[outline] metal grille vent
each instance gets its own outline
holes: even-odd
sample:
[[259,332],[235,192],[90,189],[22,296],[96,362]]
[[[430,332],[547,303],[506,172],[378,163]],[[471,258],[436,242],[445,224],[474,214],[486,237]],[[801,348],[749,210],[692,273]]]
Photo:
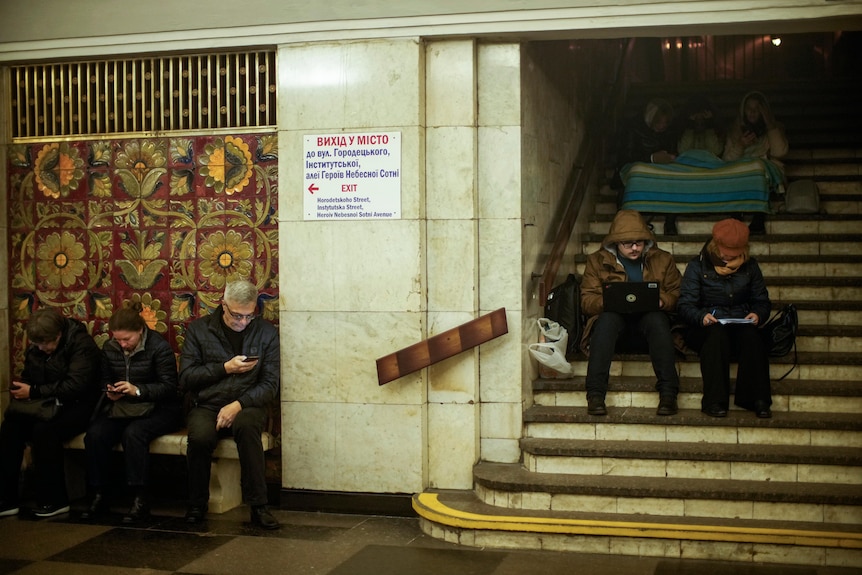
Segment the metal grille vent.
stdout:
[[246,53],[228,53],[16,66],[12,68],[12,139],[179,131],[190,131],[230,128],[276,126],[276,71],[274,51]]

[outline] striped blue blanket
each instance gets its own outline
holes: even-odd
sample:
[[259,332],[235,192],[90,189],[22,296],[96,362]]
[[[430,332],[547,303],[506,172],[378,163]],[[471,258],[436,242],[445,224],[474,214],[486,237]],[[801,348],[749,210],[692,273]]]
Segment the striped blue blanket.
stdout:
[[704,150],[690,150],[678,156],[675,162],[668,164],[656,164],[636,162],[625,165],[620,172],[625,186],[622,208],[635,210],[646,213],[703,213],[726,212],[770,212],[769,203],[770,190],[782,182],[782,175],[779,169],[770,162],[758,159],[749,159],[727,162]]

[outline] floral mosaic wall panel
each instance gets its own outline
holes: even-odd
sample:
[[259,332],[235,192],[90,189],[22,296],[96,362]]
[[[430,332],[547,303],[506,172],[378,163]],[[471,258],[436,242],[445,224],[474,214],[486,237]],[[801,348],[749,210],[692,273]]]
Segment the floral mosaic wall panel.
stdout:
[[278,322],[277,166],[277,135],[272,133],[21,144],[10,147],[8,171],[12,370],[19,370],[23,360],[24,326],[33,309],[46,305],[60,307],[65,314],[85,321],[100,345],[109,338],[106,321],[125,300],[141,300],[149,326],[167,337],[177,352],[181,349],[185,327],[193,318],[208,314],[219,304],[226,282],[238,277],[251,280],[260,288],[259,311],[263,320]]

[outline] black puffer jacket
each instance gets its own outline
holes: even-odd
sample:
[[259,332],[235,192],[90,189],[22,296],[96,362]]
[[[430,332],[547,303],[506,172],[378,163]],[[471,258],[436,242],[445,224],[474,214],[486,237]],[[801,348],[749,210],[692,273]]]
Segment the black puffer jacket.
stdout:
[[65,324],[57,349],[50,355],[46,354],[33,345],[27,349],[21,378],[31,385],[30,397],[34,399],[56,397],[64,404],[84,401],[95,403],[99,395],[99,382],[100,350],[82,322],[71,318],[64,318]]
[[130,355],[126,355],[118,343],[113,339],[104,344],[101,379],[103,386],[121,381],[129,381],[141,390],[141,396],[123,398],[132,401],[142,401],[175,404],[180,405],[176,357],[169,343],[157,332],[145,327],[143,346]]
[[210,315],[192,322],[186,331],[180,363],[180,384],[182,391],[190,393],[194,405],[217,410],[234,401],[238,401],[244,407],[265,407],[278,396],[280,384],[280,353],[277,329],[270,323],[262,319],[257,319],[248,324],[244,331],[243,355],[259,355],[260,359],[254,369],[242,374],[227,374],[223,364],[235,356],[234,352],[223,331],[223,306],[219,308]]
[[750,257],[732,274],[723,276],[717,273],[705,248],[700,255],[690,261],[683,276],[677,308],[678,315],[688,325],[702,325],[703,319],[707,313],[712,313],[718,318],[743,318],[751,312],[758,314],[760,325],[768,319],[771,309],[771,303],[762,273],[756,260]]

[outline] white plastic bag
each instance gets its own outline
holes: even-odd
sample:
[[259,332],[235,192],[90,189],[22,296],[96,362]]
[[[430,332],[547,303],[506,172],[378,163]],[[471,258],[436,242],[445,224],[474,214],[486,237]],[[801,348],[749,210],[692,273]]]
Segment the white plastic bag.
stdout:
[[[539,363],[540,373],[543,377],[566,378],[574,374],[572,366],[565,357],[568,340],[568,334],[565,328],[558,323],[545,318],[540,318],[538,322],[540,334],[538,343],[530,344],[529,349],[531,355]],[[541,369],[545,367],[550,369]]]

